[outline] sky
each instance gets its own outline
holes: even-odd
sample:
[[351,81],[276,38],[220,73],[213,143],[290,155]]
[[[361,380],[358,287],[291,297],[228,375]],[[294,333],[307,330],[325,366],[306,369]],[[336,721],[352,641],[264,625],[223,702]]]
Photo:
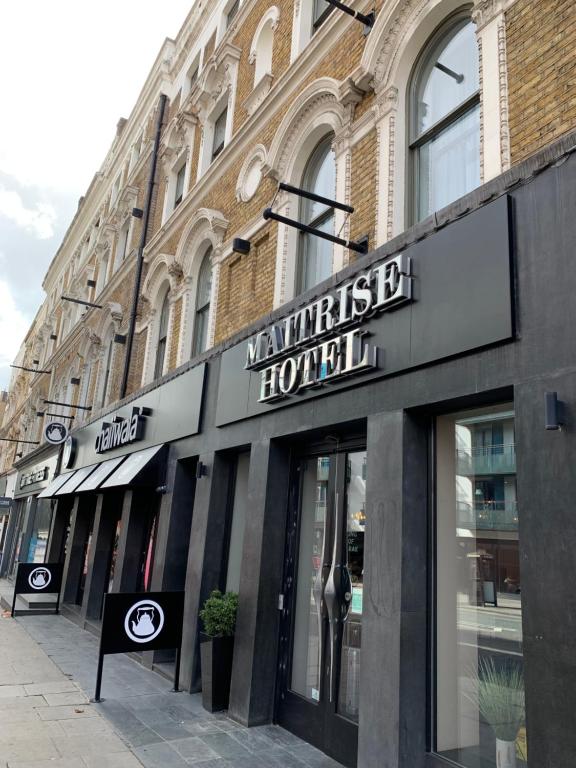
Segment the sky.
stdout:
[[194,0],[100,0],[97,4],[73,0],[6,0],[0,3],[0,224],[0,390],[8,388],[12,363],[44,296],[41,285],[45,273],[77,208],[77,203],[103,161],[113,139],[118,119],[129,115],[165,37],[175,37]]

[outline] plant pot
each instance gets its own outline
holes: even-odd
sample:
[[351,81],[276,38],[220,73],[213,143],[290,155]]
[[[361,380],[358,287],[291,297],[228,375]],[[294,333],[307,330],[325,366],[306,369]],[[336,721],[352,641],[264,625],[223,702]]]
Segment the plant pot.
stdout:
[[516,768],[517,764],[516,759],[516,745],[515,741],[506,741],[496,738],[496,764],[497,768]]
[[210,712],[220,711],[228,708],[232,667],[234,637],[214,637],[202,636],[200,649],[201,657],[202,701],[204,709]]

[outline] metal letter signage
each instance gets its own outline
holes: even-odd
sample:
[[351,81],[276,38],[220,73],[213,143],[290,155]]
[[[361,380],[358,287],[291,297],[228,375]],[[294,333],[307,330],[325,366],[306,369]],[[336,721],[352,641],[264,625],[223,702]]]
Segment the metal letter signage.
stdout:
[[55,603],[55,612],[59,613],[59,607],[60,593],[63,569],[63,563],[46,563],[42,564],[34,563],[19,563],[16,577],[11,614],[14,617],[17,594],[57,593],[57,599]]
[[49,468],[44,466],[42,469],[22,475],[20,479],[20,489],[37,483],[45,480],[48,474]]
[[259,333],[248,342],[245,369],[261,371],[259,402],[272,402],[315,386],[378,367],[378,350],[369,340],[369,332],[357,326],[369,318],[412,300],[412,283],[410,259],[406,254],[399,254],[360,274],[334,291],[321,297],[280,322]]
[[144,595],[140,593],[105,593],[95,696],[93,701],[100,701],[103,660],[105,654],[136,652],[147,650],[176,649],[176,661],[174,683],[174,690],[178,690],[184,602],[184,592],[155,592]]
[[143,439],[146,420],[146,416],[150,414],[150,409],[133,407],[131,416],[127,418],[116,415],[112,423],[102,422],[100,434],[96,437],[95,448],[96,453],[103,453],[114,449]]

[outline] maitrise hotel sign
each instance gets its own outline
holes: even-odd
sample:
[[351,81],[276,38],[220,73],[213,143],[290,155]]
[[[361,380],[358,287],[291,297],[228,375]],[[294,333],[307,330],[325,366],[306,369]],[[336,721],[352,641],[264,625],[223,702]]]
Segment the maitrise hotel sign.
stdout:
[[324,295],[293,314],[257,334],[249,340],[245,369],[259,371],[261,377],[259,402],[272,402],[298,393],[308,388],[340,380],[344,377],[359,374],[378,367],[378,348],[369,342],[370,334],[362,325],[368,319],[412,300],[412,283],[410,259],[406,254],[400,254],[363,272],[337,289]]

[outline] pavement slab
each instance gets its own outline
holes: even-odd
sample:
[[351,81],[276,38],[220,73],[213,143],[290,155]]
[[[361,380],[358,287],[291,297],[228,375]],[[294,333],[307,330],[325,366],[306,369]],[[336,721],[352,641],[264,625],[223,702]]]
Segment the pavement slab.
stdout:
[[170,681],[125,655],[105,656],[102,686],[102,703],[89,702],[94,693],[98,655],[98,638],[61,616],[36,615],[0,620],[0,657],[4,661],[0,676],[0,768],[161,768],[321,768],[342,768],[339,764],[277,725],[268,725],[246,728],[223,713],[209,714],[202,706],[201,694],[172,693]]

